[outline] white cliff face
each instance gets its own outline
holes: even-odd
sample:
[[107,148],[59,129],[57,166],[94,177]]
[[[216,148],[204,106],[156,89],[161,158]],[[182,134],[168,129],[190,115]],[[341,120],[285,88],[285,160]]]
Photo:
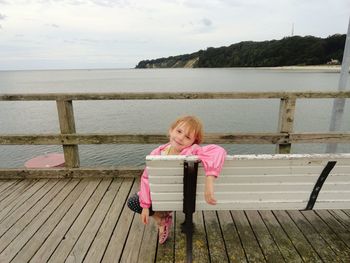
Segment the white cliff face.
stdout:
[[187,62],[184,66],[184,68],[194,68],[197,63],[198,63],[199,59],[199,57],[197,57],[188,61]]

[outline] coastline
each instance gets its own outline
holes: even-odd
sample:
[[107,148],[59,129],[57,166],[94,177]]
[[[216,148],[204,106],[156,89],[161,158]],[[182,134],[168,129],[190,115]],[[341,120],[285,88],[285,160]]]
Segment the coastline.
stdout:
[[[222,67],[223,70],[228,68],[235,69],[245,69],[250,70],[248,69],[259,70],[270,70],[304,72],[309,72],[332,73],[340,73],[341,69],[341,65],[309,65],[305,66],[288,66],[266,67]],[[42,71],[107,71],[120,70],[147,69],[145,70],[152,69],[176,69],[174,68],[181,69],[220,69],[220,67],[209,68],[203,67],[193,67],[193,63],[192,65],[188,65],[184,67],[171,67],[165,68],[161,67],[157,68],[158,67],[148,68],[99,68],[89,69],[91,68],[61,69],[14,69],[4,70],[0,69],[0,73],[13,72],[27,72],[31,71],[35,72]]]
[[331,73],[339,73],[341,70],[341,65],[311,65],[309,66],[291,66],[271,67],[263,67],[260,69],[277,70],[295,71],[308,72],[312,72]]

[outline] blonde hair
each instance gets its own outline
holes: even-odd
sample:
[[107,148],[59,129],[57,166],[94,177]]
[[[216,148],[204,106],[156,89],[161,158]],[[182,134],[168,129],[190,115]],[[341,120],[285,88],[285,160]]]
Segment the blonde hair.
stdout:
[[177,127],[178,125],[183,124],[187,127],[190,132],[194,132],[195,141],[194,142],[195,144],[199,144],[202,142],[204,135],[202,121],[201,123],[200,119],[194,116],[182,116],[178,118],[171,124],[169,131],[171,131]]

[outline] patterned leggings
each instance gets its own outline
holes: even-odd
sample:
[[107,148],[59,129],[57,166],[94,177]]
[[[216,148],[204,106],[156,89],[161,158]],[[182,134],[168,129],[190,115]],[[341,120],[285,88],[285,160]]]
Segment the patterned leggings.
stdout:
[[[134,212],[141,214],[143,208],[140,206],[139,197],[137,193],[133,194],[128,200],[127,204],[130,209]],[[172,212],[170,211],[156,211],[158,212],[153,211],[152,208],[151,206],[149,209],[149,216],[153,216],[156,212],[158,217],[165,218]]]
[[[137,193],[136,193],[129,198],[127,203],[129,208],[133,211],[140,214],[142,213],[142,209],[144,209],[140,206],[139,197]],[[151,206],[149,210],[149,214],[150,216],[154,215],[154,211],[153,211]]]

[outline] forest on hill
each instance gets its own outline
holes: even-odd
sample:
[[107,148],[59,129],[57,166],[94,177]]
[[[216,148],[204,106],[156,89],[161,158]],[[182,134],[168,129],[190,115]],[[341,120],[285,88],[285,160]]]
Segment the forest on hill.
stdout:
[[320,65],[330,63],[341,63],[346,39],[346,35],[336,34],[326,38],[322,38],[311,36],[298,36],[286,37],[280,40],[274,40],[257,42],[251,41],[246,41],[226,46],[216,48],[212,47],[194,53],[149,60],[144,60],[139,62],[136,68],[174,68],[178,67],[201,68],[234,67],[272,67],[283,66],[306,65]]

